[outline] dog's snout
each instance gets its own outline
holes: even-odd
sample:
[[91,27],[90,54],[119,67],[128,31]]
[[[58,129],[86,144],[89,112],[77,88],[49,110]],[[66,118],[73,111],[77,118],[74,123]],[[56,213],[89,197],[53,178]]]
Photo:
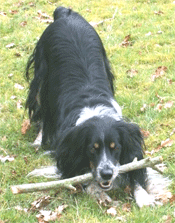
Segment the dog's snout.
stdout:
[[104,168],[106,169],[102,169],[100,172],[100,174],[103,180],[110,180],[112,178],[113,174],[113,170],[109,168]]

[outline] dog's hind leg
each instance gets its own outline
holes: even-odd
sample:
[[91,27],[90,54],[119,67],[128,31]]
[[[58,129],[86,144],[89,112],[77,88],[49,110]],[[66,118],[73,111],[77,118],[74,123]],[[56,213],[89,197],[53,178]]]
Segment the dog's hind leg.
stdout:
[[36,138],[32,144],[31,142],[31,146],[34,147],[40,147],[42,143],[42,129],[41,129],[38,134]]

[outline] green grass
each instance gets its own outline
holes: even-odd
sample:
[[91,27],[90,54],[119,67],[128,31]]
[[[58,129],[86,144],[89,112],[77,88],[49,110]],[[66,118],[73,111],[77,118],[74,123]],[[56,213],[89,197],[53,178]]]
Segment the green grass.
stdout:
[[[150,135],[146,140],[147,150],[150,151],[158,147],[162,141],[169,138],[175,141],[175,134],[170,135],[175,126],[175,47],[174,38],[175,34],[174,17],[175,5],[172,0],[151,0],[147,1],[143,0],[101,0],[97,1],[81,0],[74,1],[67,0],[33,1],[33,6],[30,5],[31,0],[17,1],[19,0],[2,0],[0,11],[5,12],[6,16],[0,15],[0,126],[0,155],[6,155],[4,151],[9,155],[16,155],[14,162],[10,162],[0,163],[0,222],[37,222],[36,216],[36,212],[23,213],[14,209],[18,204],[24,208],[29,208],[31,203],[39,197],[45,195],[49,195],[52,197],[51,202],[47,207],[48,210],[53,210],[58,206],[64,203],[69,205],[61,217],[57,222],[79,222],[83,223],[110,222],[118,222],[120,221],[106,214],[106,208],[99,205],[87,195],[83,193],[73,194],[66,190],[60,190],[56,197],[54,191],[33,193],[29,194],[13,195],[10,189],[10,185],[34,182],[39,182],[46,179],[36,179],[26,178],[27,173],[38,167],[51,164],[52,160],[45,156],[42,156],[42,150],[36,153],[34,149],[29,147],[29,143],[35,139],[31,129],[26,135],[22,135],[20,130],[24,119],[28,118],[25,108],[25,102],[29,86],[24,77],[26,62],[34,47],[38,39],[48,24],[41,22],[37,19],[37,11],[40,10],[51,16],[55,8],[60,5],[70,7],[77,11],[89,21],[97,22],[112,17],[117,7],[115,19],[105,22],[96,29],[103,41],[116,78],[115,85],[116,91],[115,96],[119,104],[122,106],[124,115],[140,125],[142,129],[149,131]],[[134,201],[129,201],[131,204],[131,211],[127,212],[122,209],[122,205],[128,202],[126,194],[123,193],[113,194],[113,198],[117,198],[121,201],[121,205],[117,209],[117,217],[122,216],[122,222],[135,222],[133,223],[148,222],[161,223],[166,222],[167,215],[171,220],[167,222],[175,222],[173,219],[175,207],[174,203],[168,203],[163,206],[154,208],[148,207],[139,210]],[[173,179],[170,189],[173,194],[175,193],[175,143],[170,147],[165,147],[152,156],[162,155],[167,166],[166,175]],[[169,101],[173,101],[174,103],[172,107],[168,109],[163,108],[160,112],[154,109],[161,102],[156,95],[157,94],[164,98],[164,104]],[[159,66],[166,66],[167,70],[163,76],[152,82],[151,77]],[[121,47],[120,44],[129,33],[131,36],[132,45],[127,47]],[[132,78],[128,77],[127,71],[131,69],[135,69],[139,72]],[[25,88],[21,90],[14,87],[16,82]],[[11,43],[15,43],[14,47],[9,49],[5,46]],[[21,108],[17,110],[17,102],[21,101]],[[11,14],[9,10],[17,10],[17,14]],[[155,11],[161,11],[164,13],[156,16]],[[145,111],[141,111],[143,104],[147,105]],[[28,22],[26,26],[19,25],[24,21]],[[168,84],[168,79],[172,80],[172,84]],[[149,36],[145,35],[150,32],[153,34]],[[163,34],[156,34],[161,30]],[[13,100],[11,96],[17,96]],[[10,78],[9,74],[14,74]]]

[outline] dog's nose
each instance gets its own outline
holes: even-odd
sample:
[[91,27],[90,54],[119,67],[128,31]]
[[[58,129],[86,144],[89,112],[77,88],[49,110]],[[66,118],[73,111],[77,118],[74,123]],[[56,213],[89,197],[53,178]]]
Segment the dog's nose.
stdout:
[[102,169],[100,172],[100,174],[103,180],[110,180],[111,179],[113,174],[113,170],[108,168],[104,168],[106,169]]

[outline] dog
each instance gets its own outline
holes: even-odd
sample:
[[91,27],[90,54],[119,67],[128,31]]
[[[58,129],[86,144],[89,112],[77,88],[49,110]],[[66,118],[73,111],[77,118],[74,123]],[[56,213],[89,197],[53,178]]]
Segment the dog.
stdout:
[[61,171],[63,178],[68,178],[90,172],[92,172],[95,181],[102,190],[107,191],[115,188],[124,182],[129,182],[138,206],[149,205],[154,204],[154,199],[147,193],[148,181],[147,169],[141,169],[129,172],[126,174],[119,174],[119,166],[125,164],[132,162],[136,157],[139,160],[143,159],[143,152],[144,140],[139,126],[124,119],[122,115],[122,111],[119,105],[114,98],[114,88],[113,84],[114,78],[108,58],[100,37],[92,26],[80,15],[70,9],[59,7],[54,11],[54,22],[48,26],[37,43],[36,47],[27,64],[26,75],[29,79],[30,68],[34,65],[34,77],[30,85],[30,89],[26,105],[29,110],[29,114],[31,121],[42,123],[42,145],[45,146],[49,145],[49,149],[54,152],[58,170]]

